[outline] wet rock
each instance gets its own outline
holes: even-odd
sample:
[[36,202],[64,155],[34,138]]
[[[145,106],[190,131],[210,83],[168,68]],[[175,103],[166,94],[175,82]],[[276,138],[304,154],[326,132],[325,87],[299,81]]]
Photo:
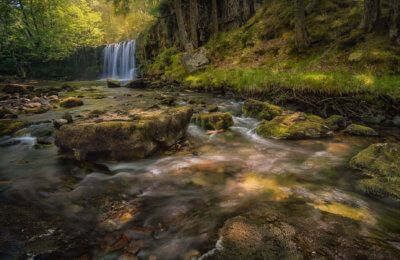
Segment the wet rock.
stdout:
[[135,240],[137,241],[133,241],[124,249],[128,252],[132,254],[136,254],[138,251],[144,247],[144,242],[141,240]]
[[10,111],[9,109],[1,108],[0,109],[0,119],[9,119],[16,118],[19,116],[14,112]]
[[54,121],[53,119],[53,124],[55,128],[59,128],[64,125],[68,124],[68,120],[66,119],[55,119]]
[[116,88],[121,87],[121,85],[119,81],[118,80],[108,79],[107,80],[107,86],[110,88]]
[[49,145],[53,143],[53,142],[52,138],[48,137],[38,137],[36,141],[37,144],[42,145]]
[[351,259],[357,258],[364,259],[396,259],[396,252],[388,249],[388,245],[382,244],[379,239],[373,238],[360,229],[360,222],[341,216],[321,211],[294,199],[277,203],[271,202],[258,205],[257,209],[227,220],[220,232],[220,240],[221,246],[217,246],[213,254],[205,259],[317,259],[321,258],[332,259],[338,258]]
[[184,67],[187,72],[189,73],[205,68],[206,65],[210,63],[207,57],[207,51],[204,47],[200,47],[198,52],[194,53],[195,54],[189,53],[184,53],[182,56],[181,60]]
[[31,108],[41,107],[42,106],[40,102],[33,102],[25,104],[26,107]]
[[62,117],[62,119],[68,120],[67,121],[68,123],[72,123],[73,122],[73,118],[71,114],[67,112],[65,112]]
[[229,128],[231,126],[233,126],[233,119],[231,114],[229,113],[221,113],[215,112],[217,113],[203,113],[195,115],[192,120],[195,124],[197,124],[203,128],[209,130],[225,130]]
[[2,89],[2,91],[9,94],[13,94],[17,93],[22,94],[33,90],[33,86],[26,85],[20,84],[6,84]]
[[263,123],[257,128],[257,132],[260,136],[268,138],[289,139],[305,139],[320,138],[329,137],[333,136],[333,133],[322,118],[314,115],[308,115],[304,113],[299,112],[297,113],[284,116],[278,116],[268,122]]
[[217,105],[211,105],[207,107],[207,111],[211,113],[214,112],[218,112],[219,109]]
[[124,86],[128,88],[139,89],[143,89],[147,87],[148,85],[147,86],[147,81],[145,79],[141,78],[139,79],[135,79],[128,82],[128,83]]
[[23,121],[16,121],[8,119],[2,119],[4,120],[0,120],[0,136],[6,135],[10,135],[19,130],[29,125],[29,122]]
[[17,132],[16,135],[19,135],[29,133],[33,136],[38,137],[42,137],[51,136],[54,132],[54,128],[51,123],[43,123],[45,124],[33,125],[29,126],[27,129],[23,129]]
[[165,96],[167,97],[163,97],[161,100],[161,104],[163,105],[170,106],[175,106],[176,104],[176,98],[173,96]]
[[46,112],[50,109],[46,107],[38,106],[40,107],[27,108],[23,111],[26,113],[35,114],[41,114]]
[[352,158],[349,165],[354,169],[361,170],[363,174],[370,178],[361,180],[359,183],[362,190],[371,195],[379,197],[392,197],[400,201],[400,144],[394,143],[380,143],[371,145]]
[[245,102],[242,109],[245,116],[250,117],[256,118],[260,120],[270,120],[279,115],[282,113],[282,109],[280,107],[270,104],[267,102],[263,102],[251,99],[249,99],[245,101]]
[[346,128],[344,132],[351,135],[362,136],[378,136],[378,133],[373,129],[369,127],[356,124],[351,124]]
[[66,108],[70,108],[74,107],[81,106],[83,105],[83,101],[81,99],[73,97],[70,97],[61,101],[60,106]]
[[342,129],[344,129],[346,126],[346,120],[343,116],[339,115],[333,115],[331,116],[325,120],[327,124],[330,129],[336,131]]
[[55,136],[56,144],[62,152],[69,154],[73,154],[77,160],[94,160],[100,158],[105,158],[109,160],[125,160],[145,158],[157,150],[167,148],[173,145],[185,135],[185,134],[193,112],[191,107],[180,107],[182,108],[170,109],[163,111],[148,112],[148,114],[141,114],[136,116],[136,120],[129,119],[127,116],[127,120],[110,118],[111,122],[104,116],[104,122],[98,123],[90,121],[70,124],[62,126],[57,132]]

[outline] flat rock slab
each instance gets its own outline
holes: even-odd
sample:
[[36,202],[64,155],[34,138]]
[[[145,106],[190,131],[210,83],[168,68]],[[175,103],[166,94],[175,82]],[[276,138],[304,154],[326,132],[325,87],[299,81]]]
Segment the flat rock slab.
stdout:
[[124,160],[141,159],[147,157],[158,150],[170,147],[180,140],[185,134],[192,116],[193,111],[191,107],[181,107],[172,109],[160,110],[138,113],[134,115],[130,113],[130,118],[126,117],[114,118],[106,114],[102,119],[102,122],[98,123],[89,120],[62,126],[55,134],[55,144],[59,147],[61,152],[72,155],[78,160],[94,160],[98,159],[113,160]]

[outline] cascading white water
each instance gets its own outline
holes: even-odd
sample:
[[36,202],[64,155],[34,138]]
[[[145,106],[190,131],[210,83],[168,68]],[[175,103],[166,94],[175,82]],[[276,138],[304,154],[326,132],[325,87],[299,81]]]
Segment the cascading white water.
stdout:
[[121,80],[129,80],[135,78],[136,74],[135,67],[135,59],[136,43],[134,39],[130,41],[117,43],[108,45],[104,48],[103,53],[104,64],[103,67],[103,78],[111,78]]

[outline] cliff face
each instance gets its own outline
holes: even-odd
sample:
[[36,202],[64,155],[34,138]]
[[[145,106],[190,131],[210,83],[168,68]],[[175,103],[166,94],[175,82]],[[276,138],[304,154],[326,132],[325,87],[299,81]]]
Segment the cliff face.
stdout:
[[[169,0],[162,4],[160,8],[160,16],[154,25],[144,32],[138,39],[137,58],[139,65],[143,67],[164,50],[168,48],[175,47],[183,49],[179,40],[177,20],[175,13],[173,0]],[[219,31],[228,31],[242,26],[255,12],[262,4],[264,0],[217,0],[217,18]],[[198,41],[200,46],[208,41],[212,35],[212,11],[212,4],[213,0],[197,1],[197,15],[196,30]],[[191,11],[190,8],[190,0],[182,0],[182,9],[186,32],[189,38],[192,38],[190,24]]]

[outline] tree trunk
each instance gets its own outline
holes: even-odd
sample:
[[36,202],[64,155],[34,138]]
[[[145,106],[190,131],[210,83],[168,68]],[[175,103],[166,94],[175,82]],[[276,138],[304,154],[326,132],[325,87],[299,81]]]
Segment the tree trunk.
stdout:
[[175,10],[178,28],[178,30],[180,41],[182,45],[186,52],[190,52],[193,50],[193,46],[189,40],[188,39],[187,33],[185,27],[183,15],[182,10],[182,5],[181,0],[174,0]]
[[364,0],[364,7],[362,19],[360,26],[360,29],[365,30],[363,31],[368,32],[372,31],[380,17],[380,0]]
[[307,31],[306,29],[305,18],[305,7],[304,0],[295,0],[295,44],[298,50],[302,51],[308,48],[310,44]]
[[211,31],[214,36],[218,33],[219,29],[218,14],[218,9],[217,0],[212,0],[211,13]]
[[390,18],[390,32],[389,30],[391,40],[397,45],[400,45],[400,4],[399,0],[393,0],[391,1]]
[[312,13],[318,4],[319,4],[320,0],[311,0],[307,6],[306,7],[306,14],[308,15]]
[[198,47],[198,31],[197,33],[198,25],[198,7],[197,0],[190,0],[190,18],[191,36],[191,41],[195,49],[196,48]]

